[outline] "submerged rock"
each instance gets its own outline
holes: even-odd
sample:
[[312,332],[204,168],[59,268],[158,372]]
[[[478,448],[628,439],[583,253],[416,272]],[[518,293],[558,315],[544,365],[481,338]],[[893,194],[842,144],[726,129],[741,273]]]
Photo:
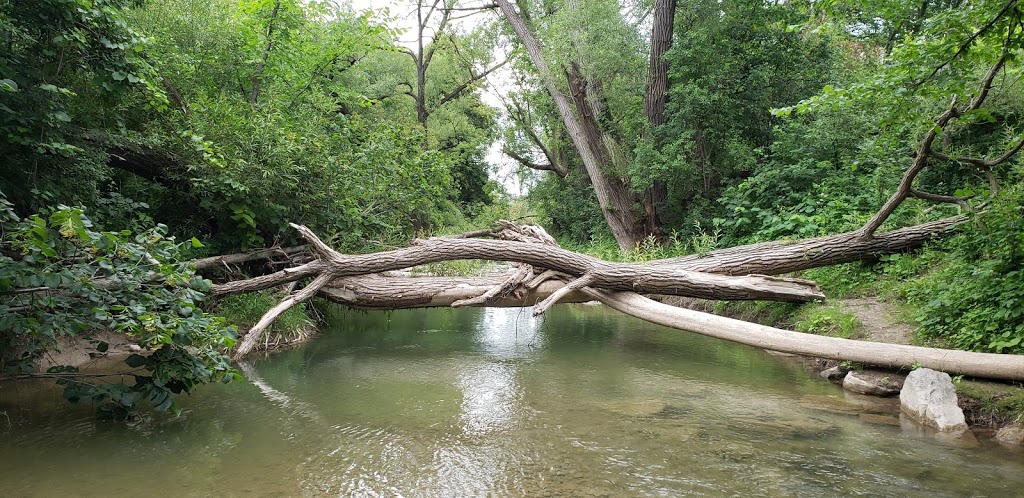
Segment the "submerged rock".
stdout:
[[1024,426],[1013,425],[1000,428],[994,438],[999,442],[1003,444],[1018,446],[1024,446]]
[[820,372],[820,376],[830,381],[834,382],[838,382],[842,380],[847,374],[849,370],[841,366],[837,365]]
[[968,429],[962,409],[958,405],[958,400],[955,388],[948,374],[925,368],[919,368],[908,375],[900,393],[901,411],[919,422],[945,432],[964,432]]
[[864,370],[866,371],[849,371],[843,380],[843,388],[849,391],[862,394],[877,396],[893,396],[899,393],[902,386],[902,382],[899,376],[885,372]]

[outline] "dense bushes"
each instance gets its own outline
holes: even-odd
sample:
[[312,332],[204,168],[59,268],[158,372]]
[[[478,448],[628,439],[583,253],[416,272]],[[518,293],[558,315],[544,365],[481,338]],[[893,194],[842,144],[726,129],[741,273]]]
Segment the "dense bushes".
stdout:
[[934,271],[907,286],[906,296],[916,310],[922,337],[941,341],[957,348],[995,352],[1024,353],[1024,188],[1018,183],[1004,191],[1000,197],[976,216],[962,232],[933,249]]
[[[108,376],[79,374],[76,367],[56,365],[46,373],[65,386],[64,397],[72,402],[89,401],[99,405],[101,416],[124,417],[143,400],[160,411],[176,408],[171,395],[189,391],[198,384],[232,380],[238,376],[223,352],[234,344],[235,329],[221,318],[207,315],[199,306],[211,284],[197,275],[182,258],[188,248],[200,245],[195,239],[181,243],[166,235],[166,226],[151,224],[140,232],[100,230],[80,208],[63,207],[19,219],[8,202],[0,195],[0,351],[4,374],[33,373],[36,362],[46,351],[53,350],[60,338],[80,336],[87,338],[100,329],[123,332],[151,355],[131,355],[125,360],[130,369],[114,374],[133,379],[134,384],[106,381]],[[108,345],[94,340],[97,350],[104,353]]]

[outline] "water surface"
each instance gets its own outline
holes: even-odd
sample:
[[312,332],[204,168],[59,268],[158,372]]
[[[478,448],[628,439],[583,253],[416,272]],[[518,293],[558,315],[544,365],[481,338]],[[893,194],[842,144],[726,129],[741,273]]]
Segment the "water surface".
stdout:
[[250,382],[204,387],[182,401],[182,416],[151,415],[131,424],[95,420],[89,407],[68,409],[55,389],[0,387],[0,423],[0,495],[9,496],[443,496],[1009,496],[1024,493],[1024,455],[983,441],[974,447],[951,443],[898,423],[893,406],[872,405],[860,416],[839,390],[790,361],[760,350],[655,326],[594,306],[557,306],[540,320],[519,309],[410,310],[390,313],[345,313],[318,340],[243,366]]

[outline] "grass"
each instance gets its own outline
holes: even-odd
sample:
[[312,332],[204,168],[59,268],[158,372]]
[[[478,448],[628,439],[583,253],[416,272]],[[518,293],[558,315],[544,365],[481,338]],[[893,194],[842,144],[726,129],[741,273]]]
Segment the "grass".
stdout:
[[478,260],[449,260],[417,266],[411,270],[413,275],[422,275],[456,277],[463,277],[485,275],[494,269],[495,263],[490,261]]
[[[265,313],[279,302],[279,297],[269,290],[228,296],[218,300],[215,304],[216,308],[215,312],[242,329],[248,329],[255,325]],[[293,307],[280,316],[264,334],[263,343],[268,348],[272,345],[276,346],[285,343],[303,339],[309,336],[315,327],[316,321],[311,315],[311,310],[305,305]]]
[[1024,388],[989,382],[983,382],[955,379],[954,383],[956,387],[958,395],[961,399],[961,404],[972,419],[968,421],[973,425],[988,425],[994,427],[1007,425],[1015,422],[1020,423],[1024,422]]
[[859,332],[861,327],[860,321],[853,315],[844,311],[836,304],[829,305],[812,304],[803,307],[798,314],[794,325],[797,331],[808,333],[849,339]]

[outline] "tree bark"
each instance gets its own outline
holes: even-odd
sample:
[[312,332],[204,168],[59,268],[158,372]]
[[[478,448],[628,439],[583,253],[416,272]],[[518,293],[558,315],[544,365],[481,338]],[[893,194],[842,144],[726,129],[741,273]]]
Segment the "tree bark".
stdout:
[[705,254],[658,260],[648,263],[657,266],[666,265],[674,268],[731,275],[759,274],[776,275],[838,264],[875,259],[881,255],[903,252],[920,247],[926,242],[950,233],[967,220],[967,216],[956,216],[879,234],[870,239],[863,239],[860,230],[840,234],[796,241],[775,241],[718,250]]
[[[643,130],[644,138],[650,140],[652,129],[664,123],[668,76],[668,65],[664,57],[672,43],[675,13],[677,0],[656,0],[652,24],[651,47],[647,80],[644,96],[644,111],[649,126]],[[658,213],[659,206],[667,200],[667,184],[661,180],[654,180],[643,195],[644,220],[645,232],[660,236],[660,221]]]
[[497,4],[513,29],[522,42],[545,87],[555,104],[561,118],[589,176],[603,214],[620,248],[624,250],[631,250],[639,239],[636,233],[637,220],[631,209],[622,210],[619,200],[621,193],[617,192],[605,170],[607,165],[601,161],[596,149],[590,145],[579,121],[573,113],[573,106],[559,89],[554,76],[543,55],[540,44],[521,16],[509,0],[497,0]]
[[[329,248],[325,251],[313,244],[318,253],[318,260],[303,266],[275,273],[275,278],[257,278],[214,286],[213,293],[217,295],[258,290],[312,276],[330,275],[334,278],[363,275],[403,269],[442,261],[472,259],[526,263],[538,268],[551,269],[577,278],[586,275],[591,279],[591,286],[612,290],[636,290],[641,292],[713,299],[807,301],[823,299],[823,295],[814,283],[804,280],[757,276],[730,276],[634,263],[612,263],[561,248],[531,243],[473,239],[439,239],[420,240],[411,247],[392,251],[358,255],[343,255]],[[307,228],[294,225],[308,239],[315,236]],[[258,280],[258,285],[243,285]]]

